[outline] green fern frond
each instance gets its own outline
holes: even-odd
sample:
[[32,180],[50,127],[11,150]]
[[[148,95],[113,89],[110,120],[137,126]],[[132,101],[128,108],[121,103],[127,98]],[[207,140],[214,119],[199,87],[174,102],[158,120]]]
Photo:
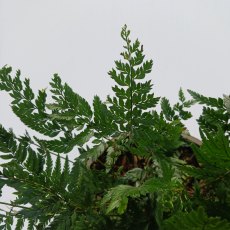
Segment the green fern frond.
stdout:
[[129,39],[130,32],[127,28],[127,26],[123,26],[121,33],[121,36],[125,43],[125,51],[120,54],[124,58],[124,62],[120,61],[115,61],[116,69],[112,69],[109,74],[114,81],[115,79],[116,85],[111,89],[115,92],[115,97],[108,96],[107,100],[109,104],[111,112],[114,114],[114,118],[119,127],[120,131],[129,131],[133,132],[133,128],[137,127],[141,124],[141,120],[139,119],[142,115],[143,111],[153,108],[158,104],[159,98],[154,96],[154,94],[150,92],[152,88],[151,81],[147,81],[143,83],[139,81],[144,79],[147,74],[151,72],[152,67],[153,63],[152,60],[144,62],[143,48],[137,39],[132,45],[130,38]]
[[52,122],[48,117],[48,114],[44,110],[44,104],[46,100],[46,91],[39,91],[38,97],[36,98],[31,88],[29,79],[25,79],[23,82],[20,78],[21,73],[18,70],[14,78],[10,75],[12,71],[11,67],[4,66],[0,71],[0,90],[8,91],[13,100],[11,103],[13,112],[18,116],[23,123],[32,129],[41,133],[48,136],[53,137],[59,134],[60,130],[60,126],[56,123]]
[[22,218],[18,218],[17,221],[15,228],[15,230],[23,230],[24,224],[24,219]]
[[70,168],[68,155],[66,155],[66,156],[63,169],[60,182],[61,182],[61,187],[66,188],[67,185],[69,181],[70,173]]
[[199,104],[203,104],[209,106],[217,108],[223,108],[223,99],[219,98],[218,99],[210,97],[206,97],[191,90],[188,90],[189,94],[193,97],[193,99],[199,103]]
[[229,133],[230,125],[229,123],[230,117],[224,102],[224,99],[220,98],[215,99],[217,98],[206,97],[195,92],[190,90],[188,90],[188,91],[194,99],[194,100],[200,104],[206,105],[203,107],[203,111],[199,119],[198,118],[198,123],[201,129],[205,131],[212,132],[214,135],[217,131],[220,126],[224,131],[226,133],[230,136],[230,131]]
[[34,173],[37,174],[41,174],[39,173],[43,172],[44,162],[43,156],[37,153],[31,148],[29,148],[31,147],[27,148],[27,157],[26,161],[24,165],[29,171]]
[[179,101],[181,101],[177,103],[173,106],[171,106],[168,99],[164,98],[161,99],[161,106],[162,112],[166,119],[166,120],[170,121],[181,120],[187,120],[192,117],[192,113],[186,110],[191,107],[195,102],[195,100],[186,100],[183,90],[180,88],[178,95],[179,97]]
[[101,205],[103,206],[107,205],[106,213],[108,214],[115,210],[117,210],[118,214],[123,214],[126,210],[128,204],[129,198],[139,198],[142,196],[156,192],[164,193],[164,192],[178,188],[178,184],[177,183],[170,180],[167,180],[163,178],[153,178],[146,180],[143,184],[138,187],[136,187],[128,185],[119,185],[115,187],[110,189],[107,194],[103,197]]

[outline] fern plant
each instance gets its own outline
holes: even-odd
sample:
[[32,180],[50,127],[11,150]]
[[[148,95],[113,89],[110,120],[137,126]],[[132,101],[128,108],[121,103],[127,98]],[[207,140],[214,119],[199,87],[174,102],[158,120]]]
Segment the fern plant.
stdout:
[[[122,60],[115,61],[115,67],[110,70],[108,74],[114,81],[113,92],[104,103],[98,96],[94,97],[92,107],[66,83],[62,82],[61,78],[55,73],[50,83],[50,92],[52,100],[47,101],[47,90],[39,90],[36,95],[31,88],[29,79],[21,77],[20,70],[13,76],[11,67],[5,66],[0,70],[0,90],[8,92],[12,99],[11,106],[13,111],[27,127],[43,135],[43,138],[32,136],[27,132],[19,137],[12,131],[0,126],[0,193],[5,185],[15,189],[15,199],[8,203],[0,200],[0,204],[11,206],[10,211],[0,209],[0,229],[41,229],[71,229],[76,230],[93,229],[97,230],[110,229],[118,230],[125,229],[207,229],[228,229],[230,225],[229,206],[229,172],[230,166],[229,129],[229,97],[215,99],[203,96],[190,90],[193,100],[187,100],[183,91],[179,90],[179,102],[172,106],[167,98],[156,97],[152,92],[152,81],[146,79],[152,68],[153,60],[145,60],[142,46],[138,40],[131,42],[129,29],[125,25],[120,32],[124,43],[124,50],[121,54]],[[193,142],[193,137],[185,132],[186,128],[183,122],[193,116],[188,109],[195,103],[204,104],[203,113],[198,121],[201,132],[202,142]],[[79,152],[73,160],[69,160],[69,152]],[[160,111],[155,106],[160,105]],[[198,216],[202,217],[197,223]]]

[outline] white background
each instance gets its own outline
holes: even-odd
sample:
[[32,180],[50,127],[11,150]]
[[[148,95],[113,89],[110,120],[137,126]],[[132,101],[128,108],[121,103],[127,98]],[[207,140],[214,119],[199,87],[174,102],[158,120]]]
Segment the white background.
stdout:
[[[113,61],[120,58],[119,54],[122,50],[122,41],[120,37],[121,27],[126,23],[132,32],[130,36],[134,39],[138,37],[144,47],[147,58],[154,60],[153,70],[149,77],[153,80],[155,95],[160,96],[166,96],[172,103],[177,101],[177,93],[181,86],[184,90],[191,89],[207,96],[220,97],[224,94],[229,94],[230,77],[230,0],[224,0],[90,0],[68,0],[64,1],[54,0],[0,0],[0,67],[6,64],[12,66],[14,70],[21,69],[23,76],[30,78],[32,86],[35,90],[47,87],[53,73],[59,73],[64,81],[68,82],[78,94],[84,97],[91,103],[93,96],[97,94],[104,100],[107,94],[111,94],[111,87],[113,82],[106,73],[115,65]],[[25,128],[13,114],[9,106],[10,98],[6,93],[0,92],[0,123],[7,128],[13,127],[16,134],[24,134]],[[192,110],[195,117],[186,124],[192,135],[199,136],[198,127],[195,120],[200,112],[200,106],[195,106]]]

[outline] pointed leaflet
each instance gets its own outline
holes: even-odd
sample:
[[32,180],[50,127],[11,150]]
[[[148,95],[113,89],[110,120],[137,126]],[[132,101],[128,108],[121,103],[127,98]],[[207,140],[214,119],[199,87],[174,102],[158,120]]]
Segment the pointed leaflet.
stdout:
[[92,136],[94,135],[93,131],[87,128],[86,129],[78,134],[73,136],[73,137],[66,135],[66,136],[56,140],[48,140],[50,141],[41,140],[41,141],[45,146],[48,149],[52,151],[54,151],[58,153],[67,153],[71,151],[75,146],[82,146],[89,141]]
[[46,99],[47,95],[45,90],[39,90],[38,92],[38,96],[35,101],[36,106],[38,110],[42,113],[43,112],[45,112],[45,107]]
[[186,98],[185,100],[185,96],[183,92],[182,88],[180,88],[179,93],[179,99],[182,103],[185,102]]
[[223,98],[217,98],[206,97],[190,90],[187,91],[191,94],[195,101],[199,102],[197,103],[207,105],[203,107],[203,110],[201,115],[198,120],[198,124],[201,126],[199,127],[205,131],[213,132],[211,133],[215,134],[220,126],[228,135],[230,134],[229,129],[230,129],[229,118],[230,118],[229,114],[226,109]]
[[170,121],[172,121],[173,120],[175,116],[175,112],[170,105],[169,100],[164,97],[161,100],[161,108],[162,112],[167,120]]
[[189,94],[193,97],[193,99],[199,103],[199,104],[203,104],[213,107],[219,108],[223,108],[223,99],[219,98],[218,99],[210,97],[206,97],[195,92],[191,90],[188,90]]
[[61,177],[61,164],[60,155],[59,153],[56,159],[55,165],[53,170],[51,178],[55,184],[55,185],[59,186],[60,181]]
[[114,122],[114,118],[113,114],[109,111],[106,105],[107,104],[102,103],[99,97],[97,96],[95,96],[93,101],[94,113],[94,121],[93,125],[95,130],[96,130],[95,136],[98,138],[100,138],[104,136],[108,136],[111,135],[118,130],[117,126]]
[[18,145],[18,147],[15,153],[15,157],[19,163],[23,163],[26,159],[27,155],[27,146],[21,143]]
[[66,155],[66,156],[63,169],[61,176],[61,187],[65,189],[67,185],[69,182],[70,171],[69,162],[68,155]]
[[194,100],[186,100],[184,93],[180,87],[180,89],[178,94],[179,96],[179,101],[181,101],[175,104],[175,105],[171,107],[168,99],[164,98],[161,99],[161,106],[162,112],[166,119],[166,120],[170,121],[177,120],[186,120],[192,117],[192,116],[191,112],[187,111],[186,110],[186,109],[191,107],[195,102]]
[[43,172],[44,162],[43,156],[42,156],[38,153],[37,153],[30,147],[28,147],[27,150],[27,154],[28,154],[25,164],[24,164],[28,170],[35,174],[41,174],[39,173]]
[[56,136],[60,131],[59,126],[51,121],[50,120],[44,110],[44,104],[46,99],[46,95],[45,91],[43,92],[39,91],[39,96],[36,98],[31,88],[29,79],[25,79],[23,82],[20,78],[20,71],[17,71],[16,75],[13,79],[10,74],[12,70],[10,67],[3,67],[0,71],[0,90],[5,90],[9,93],[13,100],[11,104],[13,112],[18,116],[23,123],[32,129],[50,137]]
[[46,167],[45,171],[48,177],[50,177],[52,175],[53,163],[50,153],[48,151],[46,158]]
[[13,151],[15,151],[17,143],[16,142],[14,138],[14,134],[13,134],[12,130],[7,131],[0,123],[0,152],[5,153],[9,153]]
[[184,93],[181,87],[178,94],[179,98],[179,101],[181,101],[177,103],[173,106],[173,110],[176,111],[177,111],[179,118],[183,120],[187,120],[192,117],[192,116],[191,112],[187,111],[186,110],[186,109],[191,107],[194,103],[195,105],[195,100],[186,100]]

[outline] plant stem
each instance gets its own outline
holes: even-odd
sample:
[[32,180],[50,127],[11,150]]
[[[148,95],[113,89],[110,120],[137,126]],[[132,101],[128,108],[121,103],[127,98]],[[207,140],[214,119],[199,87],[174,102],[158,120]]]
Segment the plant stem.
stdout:
[[9,203],[0,201],[0,204],[7,205],[14,207],[26,209],[30,209],[30,207],[27,207],[19,205]]
[[131,56],[132,54],[130,48],[130,42],[128,37],[127,35],[126,39],[128,54],[129,69],[130,83],[130,136],[132,136],[133,132],[133,86],[132,71],[133,65],[132,67],[131,60]]

